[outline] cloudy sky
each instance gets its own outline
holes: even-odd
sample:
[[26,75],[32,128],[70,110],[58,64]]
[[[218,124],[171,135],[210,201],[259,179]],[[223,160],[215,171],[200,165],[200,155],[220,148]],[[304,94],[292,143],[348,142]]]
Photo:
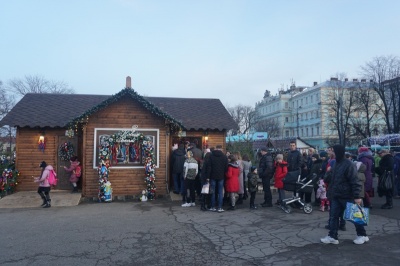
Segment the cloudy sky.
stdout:
[[125,87],[125,76],[132,76],[134,90],[145,96],[219,98],[227,106],[243,104],[252,106],[263,97],[264,91],[268,89],[275,94],[279,88],[287,88],[293,80],[297,85],[310,86],[314,81],[322,82],[339,72],[345,72],[351,78],[360,78],[360,66],[374,57],[384,55],[399,55],[400,39],[398,32],[400,25],[399,13],[400,1],[394,0],[300,0],[294,1],[260,0],[53,0],[13,0],[0,2],[0,80],[5,83],[12,78],[22,78],[26,75],[40,75],[47,79],[66,82],[79,94],[115,94]]

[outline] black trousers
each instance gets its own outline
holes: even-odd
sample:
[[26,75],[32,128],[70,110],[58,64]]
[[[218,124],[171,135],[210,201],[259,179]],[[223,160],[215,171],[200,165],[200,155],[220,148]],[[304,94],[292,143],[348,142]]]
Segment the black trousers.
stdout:
[[272,205],[272,195],[270,187],[270,177],[265,177],[263,178],[262,179],[263,188],[264,194],[264,202],[267,203],[271,203]]

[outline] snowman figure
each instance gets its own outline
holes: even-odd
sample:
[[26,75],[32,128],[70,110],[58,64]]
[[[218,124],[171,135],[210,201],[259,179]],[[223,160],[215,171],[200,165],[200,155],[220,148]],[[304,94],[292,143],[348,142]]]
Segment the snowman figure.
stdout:
[[142,197],[141,195],[140,199],[142,202],[144,201],[147,201],[148,199],[146,195],[146,190],[143,190],[142,193]]

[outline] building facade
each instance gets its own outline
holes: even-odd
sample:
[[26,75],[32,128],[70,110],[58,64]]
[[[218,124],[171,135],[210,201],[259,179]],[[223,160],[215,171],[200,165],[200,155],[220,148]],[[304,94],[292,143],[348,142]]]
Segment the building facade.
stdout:
[[[278,94],[273,96],[268,93],[266,93],[262,101],[257,103],[255,109],[257,121],[276,121],[281,129],[273,138],[281,139],[299,137],[318,149],[323,149],[333,142],[338,141],[339,137],[335,119],[342,119],[346,125],[357,125],[361,131],[366,130],[371,130],[366,128],[366,118],[368,117],[369,127],[374,129],[374,134],[383,133],[385,125],[380,112],[378,112],[379,106],[379,98],[373,90],[369,83],[364,80],[359,81],[355,79],[351,81],[347,79],[342,81],[335,78],[330,78],[332,79],[319,84],[316,82],[310,87],[292,85],[287,91],[280,90]],[[365,96],[367,91],[371,102],[368,115],[362,107],[361,95]],[[351,139],[356,137],[359,133],[352,126],[347,126],[346,131],[346,136]]]

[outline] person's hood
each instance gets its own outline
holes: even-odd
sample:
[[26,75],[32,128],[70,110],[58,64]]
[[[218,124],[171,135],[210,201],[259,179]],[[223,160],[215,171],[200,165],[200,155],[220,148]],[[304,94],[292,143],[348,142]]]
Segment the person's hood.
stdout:
[[343,145],[337,144],[333,146],[333,149],[335,153],[335,157],[337,162],[341,162],[344,158],[345,160],[345,147]]
[[283,161],[279,163],[277,162],[278,165],[285,166],[289,164],[285,161]]
[[213,150],[212,153],[213,156],[220,157],[225,156],[225,154],[220,150]]
[[54,166],[48,165],[45,167],[45,170],[54,170],[53,167]]
[[368,150],[369,151],[364,151],[360,153],[359,152],[358,159],[359,159],[363,157],[367,157],[372,159],[373,158],[372,153],[372,151]]
[[235,163],[228,163],[228,165],[233,167],[238,168],[239,166],[237,162],[233,162]]

